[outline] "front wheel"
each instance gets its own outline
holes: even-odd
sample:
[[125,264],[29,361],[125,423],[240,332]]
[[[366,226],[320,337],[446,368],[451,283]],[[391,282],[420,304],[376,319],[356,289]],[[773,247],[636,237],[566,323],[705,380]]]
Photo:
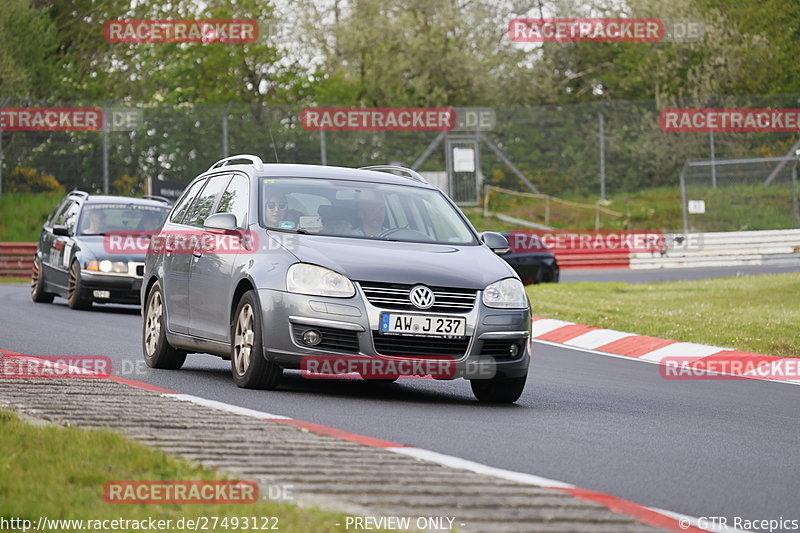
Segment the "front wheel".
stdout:
[[171,346],[166,337],[166,316],[160,284],[156,282],[149,293],[146,304],[143,327],[143,353],[146,364],[150,367],[161,369],[179,369],[184,363],[187,355],[185,351],[178,350]]
[[33,302],[40,303],[52,303],[54,299],[54,294],[45,292],[44,287],[45,282],[40,257],[35,257],[33,262],[31,284],[31,297]]
[[260,309],[254,291],[248,291],[242,297],[238,304],[231,330],[231,364],[233,380],[241,388],[270,390],[276,388],[282,375],[283,369],[279,366],[267,360],[263,354],[263,345]]
[[470,382],[473,393],[477,400],[481,402],[494,403],[514,403],[519,399],[525,387],[527,378],[527,374],[521,377],[500,379],[496,378],[485,380],[471,380]]
[[92,305],[92,299],[87,290],[82,287],[80,267],[78,261],[73,261],[70,270],[68,282],[68,304],[71,309],[90,309]]

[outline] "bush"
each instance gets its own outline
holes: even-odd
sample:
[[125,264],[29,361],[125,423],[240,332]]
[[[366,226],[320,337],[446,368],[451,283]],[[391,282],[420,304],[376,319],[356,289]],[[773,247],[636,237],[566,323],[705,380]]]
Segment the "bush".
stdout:
[[51,174],[45,173],[32,168],[22,167],[16,167],[11,172],[4,184],[5,191],[10,192],[52,193],[64,194],[65,190],[64,186]]

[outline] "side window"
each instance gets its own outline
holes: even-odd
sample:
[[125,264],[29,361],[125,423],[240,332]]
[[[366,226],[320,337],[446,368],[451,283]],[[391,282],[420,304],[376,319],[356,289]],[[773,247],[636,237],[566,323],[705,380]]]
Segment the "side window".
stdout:
[[192,201],[206,180],[197,180],[187,191],[175,207],[170,218],[170,222],[175,223],[180,223]]
[[198,227],[202,227],[205,220],[212,212],[217,197],[227,183],[230,178],[230,174],[213,176],[207,181],[205,186],[192,203],[188,210],[182,224]]
[[53,225],[65,225],[70,233],[74,232],[75,225],[80,208],[80,203],[72,201],[65,205],[62,209],[56,216],[53,221]]
[[53,223],[56,216],[61,212],[68,202],[67,198],[65,198],[55,207],[48,217],[45,223],[46,226],[52,226]]
[[245,176],[239,175],[234,175],[222,196],[217,209],[215,213],[231,213],[235,215],[238,227],[244,227],[247,223],[247,219],[249,203],[249,181]]

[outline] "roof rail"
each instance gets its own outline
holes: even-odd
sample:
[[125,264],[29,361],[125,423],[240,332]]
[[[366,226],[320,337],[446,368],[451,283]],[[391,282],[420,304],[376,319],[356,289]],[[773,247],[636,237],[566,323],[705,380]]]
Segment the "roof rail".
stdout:
[[233,161],[242,159],[249,160],[254,167],[259,171],[263,170],[263,162],[261,158],[257,156],[253,155],[245,154],[240,154],[221,159],[212,165],[208,170],[209,171],[213,170],[213,169],[232,164],[231,162]]
[[360,170],[369,170],[387,172],[399,172],[404,173],[404,177],[423,183],[428,184],[430,183],[420,174],[414,170],[409,168],[395,165],[374,165],[372,166],[359,167]]
[[80,196],[85,198],[89,197],[89,193],[79,190],[75,189],[75,190],[69,192],[68,196]]
[[173,203],[170,200],[165,197],[156,195],[145,195],[142,197],[143,199],[160,201],[169,204]]

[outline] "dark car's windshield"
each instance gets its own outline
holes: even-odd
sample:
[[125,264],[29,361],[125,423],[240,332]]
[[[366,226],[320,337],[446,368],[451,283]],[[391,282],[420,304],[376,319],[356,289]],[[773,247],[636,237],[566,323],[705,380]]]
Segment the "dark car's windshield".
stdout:
[[332,236],[385,240],[456,244],[476,244],[473,233],[456,211],[438,190],[387,184],[339,180],[300,178],[270,178],[261,180],[261,222],[268,228]]
[[153,231],[159,228],[169,212],[169,206],[159,206],[113,203],[99,203],[95,204],[86,204],[82,210],[78,233],[82,235],[103,235],[110,232],[127,231]]

